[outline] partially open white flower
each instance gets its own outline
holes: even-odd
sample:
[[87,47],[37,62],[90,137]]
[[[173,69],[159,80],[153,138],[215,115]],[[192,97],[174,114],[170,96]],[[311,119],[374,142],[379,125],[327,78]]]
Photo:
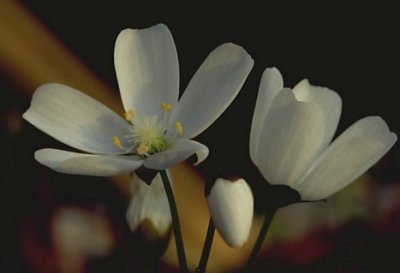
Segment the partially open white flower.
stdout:
[[336,92],[324,87],[313,86],[306,80],[302,80],[292,89],[284,88],[282,76],[276,68],[269,68],[264,72],[261,82],[252,124],[250,139],[250,152],[251,158],[262,174],[272,184],[286,184],[299,192],[303,200],[317,200],[326,198],[346,186],[363,173],[381,158],[392,146],[396,142],[397,137],[380,117],[370,116],[359,120],[342,133],[335,141],[331,142],[337,127],[341,112],[341,99]]
[[254,202],[252,193],[250,188],[244,179],[239,179],[234,181],[218,178],[207,197],[207,202],[212,219],[219,232],[227,244],[232,247],[240,247],[247,241],[252,223]]
[[192,155],[197,153],[198,163],[205,159],[208,154],[208,147],[189,139],[199,134],[212,124],[229,105],[238,93],[253,65],[253,61],[244,49],[231,43],[223,44],[210,53],[193,77],[179,101],[179,69],[176,49],[171,33],[165,25],[160,24],[149,28],[140,30],[126,29],[121,32],[116,41],[114,58],[117,77],[125,113],[125,120],[107,107],[79,91],[65,85],[52,83],[40,86],[35,92],[30,107],[22,116],[30,123],[56,139],[72,147],[91,154],[70,152],[54,149],[43,149],[36,152],[35,157],[39,162],[57,171],[67,173],[100,176],[111,176],[132,171],[143,165],[150,169],[161,170],[166,169],[186,159]]
[[134,173],[131,179],[131,199],[126,214],[127,221],[132,232],[135,232],[139,226],[147,221],[146,228],[151,228],[154,230],[148,231],[153,234],[157,233],[158,237],[165,237],[170,229],[172,223],[172,219],[167,198],[162,181],[161,176],[159,173],[155,176],[151,184],[149,186]]

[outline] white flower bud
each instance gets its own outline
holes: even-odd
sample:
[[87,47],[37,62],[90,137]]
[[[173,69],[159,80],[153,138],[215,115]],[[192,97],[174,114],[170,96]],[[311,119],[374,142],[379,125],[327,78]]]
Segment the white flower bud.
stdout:
[[251,226],[253,217],[253,208],[254,202],[252,193],[250,188],[244,179],[240,179],[233,181],[218,178],[207,197],[208,206],[213,221],[220,234],[228,245],[232,247],[240,247],[247,241]]

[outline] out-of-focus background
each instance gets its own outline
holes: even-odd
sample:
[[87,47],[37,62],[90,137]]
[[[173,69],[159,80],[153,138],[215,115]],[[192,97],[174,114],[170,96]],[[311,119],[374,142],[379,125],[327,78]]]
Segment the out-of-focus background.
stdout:
[[[234,42],[244,47],[255,60],[255,66],[238,97],[218,121],[196,139],[210,147],[210,157],[196,169],[183,164],[172,169],[189,264],[193,269],[200,254],[208,219],[203,193],[204,184],[219,176],[234,175],[244,177],[251,184],[256,200],[262,200],[257,189],[264,183],[249,159],[248,146],[251,118],[261,76],[265,67],[276,66],[281,70],[287,86],[292,86],[306,77],[315,85],[327,86],[339,93],[343,100],[343,111],[338,133],[360,118],[369,115],[381,115],[395,133],[400,134],[398,105],[399,43],[397,38],[399,19],[394,8],[387,6],[313,6],[257,7],[246,3],[221,5],[192,2],[183,5],[101,2],[47,1],[16,1],[0,0],[0,141],[1,149],[0,170],[0,273],[36,272],[40,273],[135,272],[177,272],[174,244],[170,244],[160,263],[149,262],[140,239],[131,233],[124,217],[129,197],[129,186],[126,176],[108,179],[58,174],[40,165],[33,158],[34,150],[46,147],[65,147],[22,120],[21,115],[28,107],[35,88],[45,82],[60,82],[84,91],[118,112],[122,113],[113,63],[113,46],[118,33],[125,28],[145,28],[160,22],[168,25],[174,37],[179,57],[182,92],[197,68],[212,49],[224,42]],[[257,262],[257,272],[399,272],[397,258],[400,251],[400,162],[399,145],[397,144],[380,162],[353,184],[324,202],[291,205],[278,211],[263,251]],[[239,272],[246,259],[259,227],[260,219],[256,216],[249,243],[239,250],[228,249],[217,233],[209,266],[210,272]]]

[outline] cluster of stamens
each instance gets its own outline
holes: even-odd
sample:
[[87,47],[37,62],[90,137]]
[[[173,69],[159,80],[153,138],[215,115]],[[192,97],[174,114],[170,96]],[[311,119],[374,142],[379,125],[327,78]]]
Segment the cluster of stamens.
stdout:
[[131,147],[124,147],[121,143],[119,136],[113,136],[112,141],[116,147],[127,150],[127,152],[133,152],[140,156],[146,156],[163,151],[168,147],[177,136],[181,136],[183,133],[183,127],[180,122],[176,122],[175,125],[176,132],[173,134],[167,134],[167,129],[168,115],[172,109],[172,104],[162,102],[160,106],[164,113],[164,117],[161,121],[158,116],[145,116],[141,117],[136,115],[135,111],[131,109],[124,113],[124,117],[130,124],[128,128],[127,133],[124,137]]

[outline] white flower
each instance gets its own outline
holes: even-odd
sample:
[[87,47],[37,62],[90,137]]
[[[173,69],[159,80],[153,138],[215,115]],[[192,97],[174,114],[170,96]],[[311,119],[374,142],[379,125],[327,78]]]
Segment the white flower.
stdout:
[[135,232],[140,225],[147,221],[151,223],[146,225],[146,228],[151,228],[154,230],[148,231],[152,234],[157,233],[160,238],[167,236],[172,223],[172,219],[166,194],[164,190],[163,184],[159,173],[155,176],[151,184],[149,186],[134,173],[131,179],[131,199],[126,214],[126,219],[132,232]]
[[381,158],[397,140],[397,135],[390,131],[386,124],[380,117],[372,116],[361,119],[348,128],[334,141],[330,143],[336,131],[341,112],[341,100],[337,93],[324,87],[319,87],[309,84],[308,80],[302,80],[292,89],[284,88],[281,73],[275,68],[269,68],[264,72],[261,82],[252,124],[250,139],[250,152],[251,158],[262,174],[272,184],[286,184],[299,192],[303,200],[317,200],[326,198],[346,186],[363,173]]
[[30,107],[22,116],[30,123],[56,139],[72,147],[88,153],[79,153],[53,149],[43,149],[36,152],[35,157],[39,162],[59,172],[99,176],[111,176],[132,171],[143,165],[148,168],[158,170],[166,169],[186,159],[193,154],[197,154],[199,164],[208,154],[208,147],[189,139],[199,134],[212,124],[229,105],[238,93],[253,65],[253,61],[244,49],[231,43],[223,44],[210,53],[191,80],[178,102],[179,88],[179,71],[177,53],[171,33],[165,25],[160,24],[143,30],[126,29],[121,32],[116,41],[114,57],[117,77],[125,113],[125,120],[102,104],[82,93],[68,86],[53,83],[40,86],[35,92]]
[[232,181],[219,178],[216,181],[206,199],[213,222],[221,235],[227,244],[232,247],[241,247],[248,239],[253,217],[253,208],[254,202],[252,193],[250,188],[244,179],[240,179]]

